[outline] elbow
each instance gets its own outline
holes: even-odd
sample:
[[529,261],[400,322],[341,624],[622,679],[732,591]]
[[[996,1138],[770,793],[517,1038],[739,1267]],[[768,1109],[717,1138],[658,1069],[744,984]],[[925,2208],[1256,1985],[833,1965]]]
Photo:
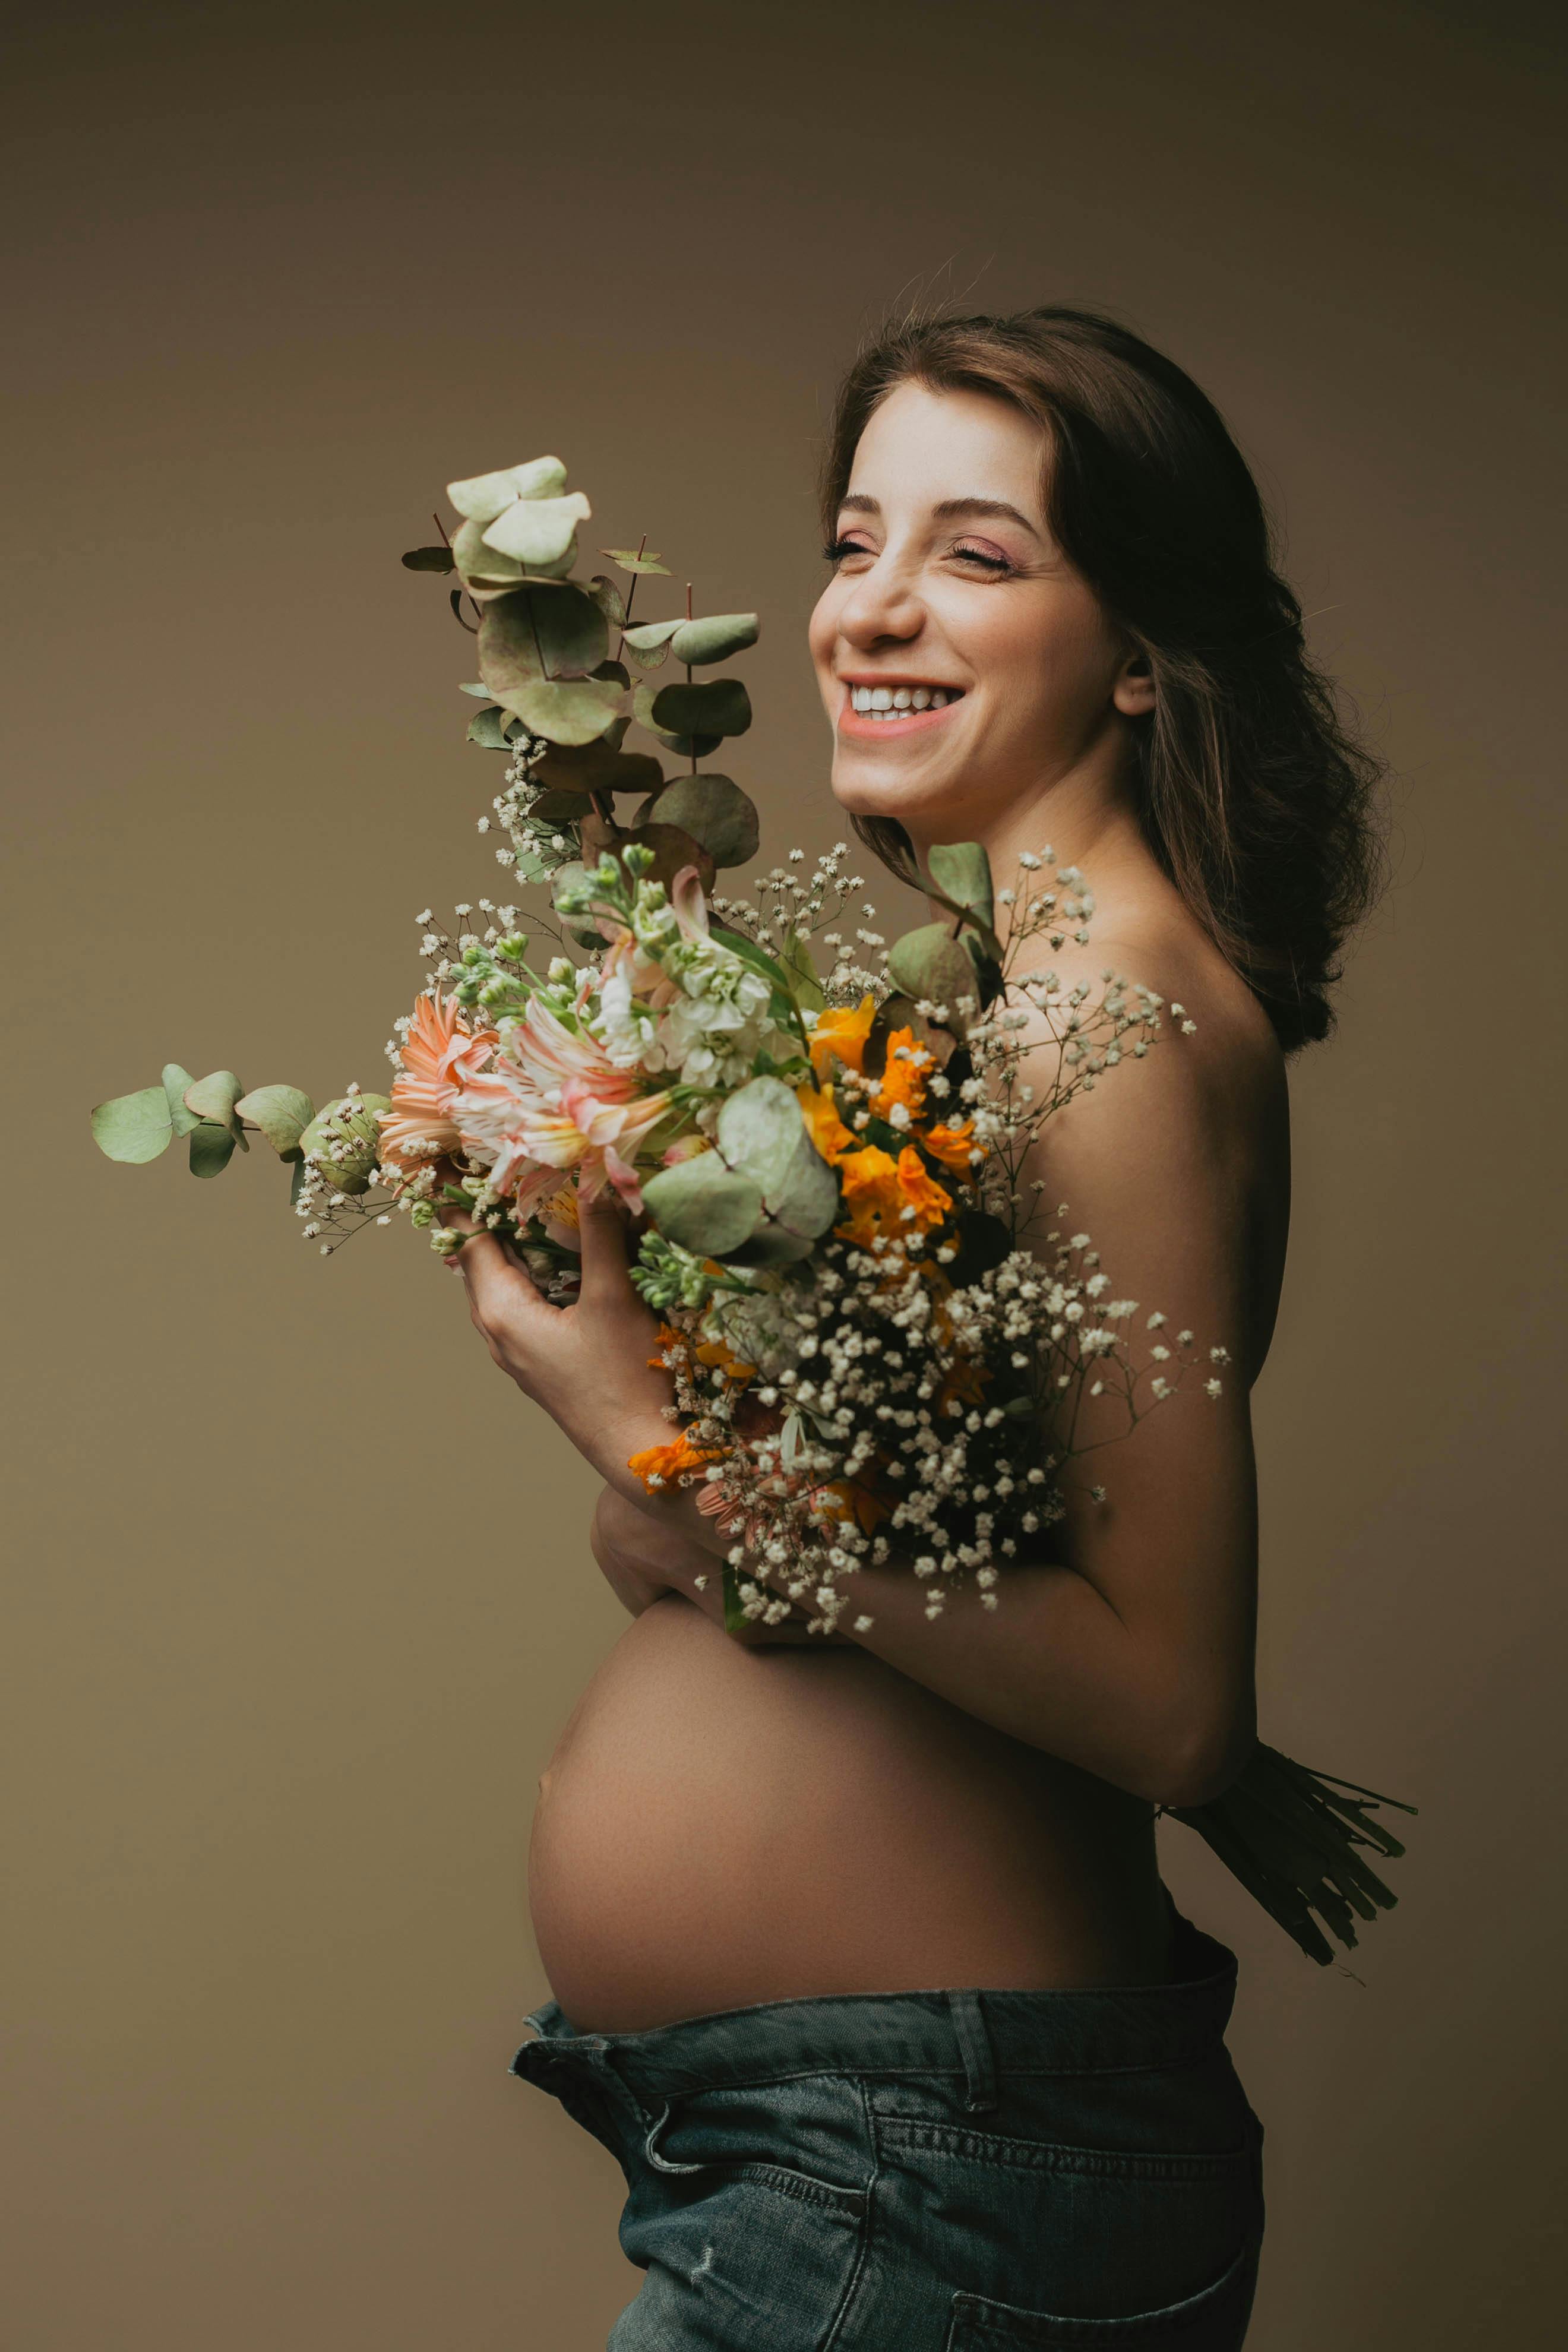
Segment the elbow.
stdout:
[[1232,1696],[1222,1702],[1185,1706],[1172,1713],[1141,1769],[1138,1794],[1163,1809],[1180,1811],[1212,1803],[1225,1793],[1245,1768],[1257,1744],[1256,1712],[1250,1690],[1244,1699]]

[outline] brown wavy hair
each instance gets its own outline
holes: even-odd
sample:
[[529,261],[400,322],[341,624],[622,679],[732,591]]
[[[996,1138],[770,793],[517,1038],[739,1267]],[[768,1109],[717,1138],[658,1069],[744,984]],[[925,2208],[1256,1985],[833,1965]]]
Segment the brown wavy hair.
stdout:
[[[1308,656],[1299,601],[1278,571],[1269,520],[1251,473],[1215,406],[1179,366],[1109,316],[1049,306],[1005,317],[913,319],[887,332],[855,362],[840,386],[822,473],[822,505],[830,539],[861,434],[878,404],[901,383],[998,396],[1040,424],[1047,438],[1044,508],[1056,541],[1153,671],[1156,705],[1134,728],[1140,816],[1151,849],[1205,930],[1258,998],[1287,1053],[1328,1034],[1341,944],[1376,897],[1384,874],[1375,806],[1384,767],[1340,713],[1333,686]],[[901,878],[918,883],[911,842],[896,819],[855,817],[856,832]]]

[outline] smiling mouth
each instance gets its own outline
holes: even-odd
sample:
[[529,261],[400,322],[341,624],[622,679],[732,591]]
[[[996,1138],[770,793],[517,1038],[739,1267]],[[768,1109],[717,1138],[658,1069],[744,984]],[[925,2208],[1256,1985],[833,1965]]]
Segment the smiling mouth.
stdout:
[[839,716],[839,730],[867,740],[876,736],[900,734],[939,723],[946,711],[963,698],[964,688],[920,683],[876,686],[846,681],[846,698]]
[[924,685],[870,688],[860,684],[849,687],[849,707],[858,714],[888,723],[914,712],[939,709],[962,698],[963,689]]

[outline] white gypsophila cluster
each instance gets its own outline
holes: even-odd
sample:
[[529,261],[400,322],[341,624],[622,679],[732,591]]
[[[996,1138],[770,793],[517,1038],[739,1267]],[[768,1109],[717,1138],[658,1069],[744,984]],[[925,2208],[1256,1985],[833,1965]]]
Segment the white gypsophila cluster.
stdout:
[[[1162,1030],[1162,998],[1110,970],[1100,985],[1017,968],[1030,943],[1086,945],[1093,902],[1075,868],[1046,876],[1051,852],[1021,860],[1018,886],[997,895],[1010,918],[1002,990],[983,1014],[976,996],[916,1009],[960,1041],[949,1075],[931,1050],[905,1048],[936,1111],[973,1131],[969,1200],[1012,1239],[999,1262],[963,1280],[960,1240],[893,1230],[857,1244],[842,1226],[806,1262],[737,1297],[693,1280],[691,1297],[669,1309],[677,1415],[708,1464],[701,1474],[737,1538],[729,1558],[743,1617],[775,1624],[801,1606],[816,1633],[836,1631],[860,1570],[904,1557],[927,1588],[926,1616],[941,1617],[953,1591],[972,1578],[984,1608],[997,1608],[1006,1563],[1038,1553],[1066,1508],[1059,1478],[1067,1461],[1111,1439],[1081,1437],[1085,1407],[1109,1397],[1121,1436],[1200,1369],[1206,1395],[1218,1397],[1226,1350],[1210,1348],[1205,1366],[1190,1330],[1167,1337],[1167,1317],[1115,1296],[1089,1234],[1058,1224],[1037,1237],[1042,1180],[1025,1181],[1026,1157],[1048,1118],[1125,1059],[1141,1059]],[[853,1133],[909,1133],[911,1121],[881,1096],[882,1079],[838,1065],[834,1073],[838,1112]],[[695,1349],[716,1339],[750,1371],[700,1363]],[[1194,1024],[1173,1004],[1182,1033]]]
[[[824,945],[833,950],[833,964],[819,982],[827,1003],[857,1003],[867,992],[879,998],[889,990],[886,943],[882,935],[861,925],[855,933],[855,947],[877,952],[876,969],[856,961],[855,949],[847,947],[841,932],[822,928],[851,912],[849,902],[866,886],[863,875],[841,873],[848,845],[841,841],[817,859],[815,868],[803,875],[789,868],[805,866],[805,851],[791,849],[788,866],[777,866],[754,877],[751,899],[716,895],[711,901],[716,916],[773,953],[790,956],[794,940],[805,941],[820,932]],[[868,921],[877,911],[868,901],[858,910]]]

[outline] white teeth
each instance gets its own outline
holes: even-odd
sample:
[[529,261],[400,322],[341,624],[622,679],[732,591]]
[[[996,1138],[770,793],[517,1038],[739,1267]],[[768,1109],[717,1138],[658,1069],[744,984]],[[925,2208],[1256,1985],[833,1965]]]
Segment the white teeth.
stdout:
[[923,687],[873,688],[859,685],[849,687],[849,705],[855,712],[885,723],[927,709],[939,711],[960,698],[962,690]]

